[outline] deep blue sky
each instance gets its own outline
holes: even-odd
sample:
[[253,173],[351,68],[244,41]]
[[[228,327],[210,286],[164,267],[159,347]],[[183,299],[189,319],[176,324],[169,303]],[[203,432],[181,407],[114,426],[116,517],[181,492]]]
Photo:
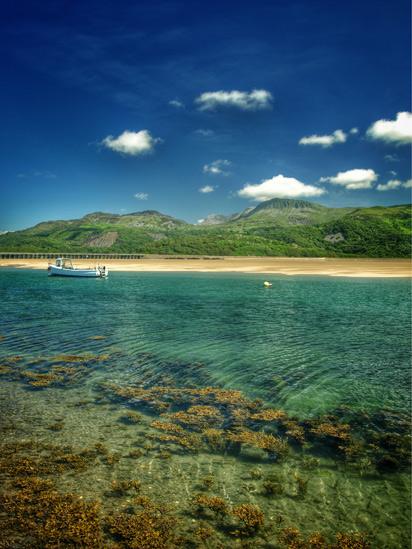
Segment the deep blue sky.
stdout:
[[[301,185],[295,195],[331,206],[409,203],[411,190],[404,186],[410,175],[410,135],[400,139],[396,113],[410,111],[410,1],[277,0],[246,2],[67,1],[15,2],[3,3],[1,18],[1,123],[0,230],[20,229],[46,219],[75,218],[95,210],[122,213],[152,208],[192,222],[211,213],[232,213],[257,202],[236,193],[248,184],[257,201],[262,194],[255,185],[280,175],[298,180]],[[126,130],[136,133],[147,130],[152,151],[142,155],[131,149],[121,153],[116,140]],[[340,128],[347,140],[326,146],[298,144],[301,137],[331,135]],[[350,188],[350,177],[359,178],[359,173],[344,174],[339,185],[327,179],[352,170],[369,170],[370,183],[360,182],[360,188]],[[393,121],[388,134],[366,133],[372,124],[380,120]],[[283,193],[293,181],[279,178],[266,185],[274,197],[280,188]],[[267,98],[255,104],[247,93],[264,89]],[[215,103],[195,101],[206,92],[219,92]],[[242,91],[241,99],[252,102],[246,109],[229,92]],[[321,196],[304,195],[308,186],[324,189]],[[392,190],[377,190],[389,182],[394,181]],[[198,192],[208,185],[214,192]],[[213,166],[224,173],[211,173]],[[359,133],[348,134],[353,127]]]

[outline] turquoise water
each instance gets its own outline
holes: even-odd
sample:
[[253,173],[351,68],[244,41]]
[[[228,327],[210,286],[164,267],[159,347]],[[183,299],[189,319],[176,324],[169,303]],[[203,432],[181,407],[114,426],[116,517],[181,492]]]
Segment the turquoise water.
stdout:
[[[300,529],[305,535],[316,529],[331,539],[336,531],[367,531],[376,547],[406,547],[408,543],[409,509],[409,482],[407,470],[393,446],[381,444],[377,458],[371,441],[382,433],[404,438],[410,406],[410,365],[411,359],[410,282],[403,279],[372,279],[271,276],[272,288],[264,289],[262,275],[162,273],[112,273],[108,280],[91,280],[48,278],[43,271],[0,270],[1,328],[0,354],[5,368],[2,383],[2,410],[12,426],[5,430],[7,443],[30,439],[43,443],[70,444],[74,449],[101,442],[122,456],[152,432],[153,411],[141,406],[137,398],[119,398],[119,393],[108,394],[107,386],[128,387],[218,388],[240,390],[246,399],[262,399],[261,405],[282,410],[310,431],[305,422],[333,415],[339,424],[349,422],[366,453],[355,460],[335,454],[336,445],[320,445],[310,437],[302,446],[289,439],[290,457],[272,462],[243,450],[238,457],[227,451],[211,455],[206,448],[184,454],[167,444],[168,459],[156,459],[166,446],[159,442],[139,460],[142,484],[150,471],[150,494],[159,498],[172,497],[181,520],[187,520],[187,498],[196,490],[195,479],[210,473],[217,479],[212,494],[226,499],[230,505],[247,502],[259,505],[265,513],[266,521]],[[87,476],[60,475],[59,488],[102,500],[104,508],[117,509],[100,484],[130,477],[130,460],[123,459],[108,472],[100,462]],[[81,365],[67,384],[58,382],[38,388],[30,384],[37,374],[50,373],[57,364],[69,364],[69,358],[56,359],[57,355],[76,355]],[[271,498],[261,494],[260,480],[248,477],[253,467],[260,467],[265,475],[275,471],[285,486],[284,495]],[[210,523],[214,533],[205,546],[238,546],[224,527],[217,526],[206,515],[201,521]],[[253,533],[255,546],[283,547],[287,545],[264,545],[280,539],[277,525],[274,533]],[[310,484],[305,498],[296,498],[294,478],[302,473]],[[121,420],[126,408],[140,412],[143,419],[137,426]],[[319,462],[310,474],[302,468],[302,459],[309,456]],[[395,453],[398,466],[387,469],[380,460]],[[54,421],[64,426],[60,429],[49,429]],[[232,433],[231,427],[223,424],[224,433]]]
[[[3,312],[0,333],[7,336],[2,348],[11,353],[43,354],[106,351],[112,344],[124,353],[125,376],[130,362],[143,351],[155,354],[151,368],[155,379],[162,370],[162,360],[173,361],[202,362],[204,375],[209,383],[242,390],[252,397],[259,396],[297,414],[316,414],[344,404],[367,410],[384,407],[408,411],[410,406],[410,282],[402,279],[350,279],[318,277],[276,277],[272,289],[263,289],[261,277],[248,275],[115,273],[108,281],[49,279],[41,272],[8,271],[0,274],[0,292]],[[180,383],[190,383],[192,373],[183,367],[176,373]],[[109,337],[105,341],[91,343],[87,338],[98,333]]]

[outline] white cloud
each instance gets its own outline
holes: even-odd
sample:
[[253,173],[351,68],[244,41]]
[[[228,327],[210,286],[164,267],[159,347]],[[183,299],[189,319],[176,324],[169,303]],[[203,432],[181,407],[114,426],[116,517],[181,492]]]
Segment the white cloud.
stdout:
[[372,187],[372,185],[376,180],[378,176],[372,169],[353,169],[343,172],[339,172],[336,176],[328,177],[323,177],[319,180],[322,182],[329,182],[336,185],[340,185],[350,190],[367,189]]
[[213,111],[220,107],[231,107],[246,111],[251,111],[262,110],[271,108],[273,98],[270,92],[262,89],[258,90],[255,89],[250,92],[239,91],[237,90],[227,91],[203,92],[195,101],[199,106],[199,110],[204,111]]
[[32,174],[36,177],[40,177],[50,179],[54,179],[57,177],[56,174],[53,173],[47,170],[45,171],[39,171],[35,170]]
[[184,103],[177,99],[175,99],[170,101],[169,100],[169,105],[170,105],[178,109],[181,109],[185,107]]
[[394,179],[389,181],[385,184],[378,184],[376,188],[379,191],[386,191],[393,190],[399,188],[402,184],[403,183],[399,180]]
[[398,112],[395,120],[386,120],[384,119],[374,122],[367,131],[367,135],[371,138],[377,140],[382,140],[389,143],[399,144],[405,144],[412,143],[412,113],[406,112]]
[[233,164],[228,160],[220,159],[216,160],[209,164],[205,164],[203,167],[203,172],[209,174],[214,175],[218,175],[227,176],[231,173],[225,169],[229,167]]
[[349,132],[351,135],[355,135],[359,133],[359,129],[356,127],[352,127],[354,128],[351,128]]
[[149,193],[140,192],[135,194],[134,193],[134,198],[138,199],[139,200],[147,200],[149,195],[147,194]]
[[344,143],[347,139],[347,135],[340,129],[336,129],[332,134],[328,135],[314,135],[303,137],[299,140],[299,144],[304,145],[318,145],[324,148],[327,148],[339,143]]
[[123,154],[135,156],[149,153],[153,151],[156,144],[161,142],[161,139],[152,137],[148,130],[141,130],[137,132],[126,130],[116,138],[110,135],[103,139],[102,144],[106,147],[112,150]]
[[197,220],[197,224],[199,224],[199,225],[203,223],[205,220],[204,218]]
[[265,180],[258,184],[246,184],[237,194],[242,197],[251,199],[257,201],[263,201],[275,198],[290,198],[305,197],[320,196],[326,192],[324,189],[303,183],[295,178],[287,177],[280,174],[269,179]]
[[23,178],[23,179],[31,177],[37,177],[45,179],[56,179],[57,175],[54,173],[47,170],[44,171],[34,170],[28,173],[21,173],[17,174],[17,178]]
[[377,185],[376,189],[379,191],[386,191],[393,190],[397,189],[401,187],[406,188],[411,188],[412,186],[412,179],[402,182],[403,181],[396,179],[394,179],[389,181],[385,184],[381,184]]
[[384,157],[385,160],[389,162],[399,162],[399,157],[395,154],[386,154]]
[[215,135],[215,133],[213,130],[209,129],[203,129],[202,128],[195,130],[194,134],[204,137],[211,137]]
[[199,188],[199,192],[202,193],[206,194],[209,193],[214,192],[215,188],[215,187],[210,185],[206,185],[203,187]]

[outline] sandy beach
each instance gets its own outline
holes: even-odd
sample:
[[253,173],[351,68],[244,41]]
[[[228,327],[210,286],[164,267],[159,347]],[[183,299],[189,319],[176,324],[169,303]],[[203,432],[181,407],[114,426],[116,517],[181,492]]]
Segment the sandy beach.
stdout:
[[[317,275],[349,277],[412,277],[411,260],[405,259],[307,258],[255,257],[188,258],[176,258],[170,257],[146,257],[142,259],[125,260],[113,259],[100,260],[100,265],[106,265],[112,271],[161,272],[230,272],[272,274],[293,275]],[[8,267],[36,269],[47,269],[48,261],[44,259],[0,259],[0,267]],[[75,266],[85,266],[94,265],[93,260],[72,260]]]

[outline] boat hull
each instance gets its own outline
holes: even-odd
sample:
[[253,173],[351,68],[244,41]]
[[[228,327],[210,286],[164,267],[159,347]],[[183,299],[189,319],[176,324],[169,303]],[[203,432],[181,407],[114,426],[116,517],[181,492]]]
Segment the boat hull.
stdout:
[[98,269],[72,269],[50,265],[48,272],[49,276],[79,277],[90,278],[103,278],[107,277],[107,271],[104,272]]

